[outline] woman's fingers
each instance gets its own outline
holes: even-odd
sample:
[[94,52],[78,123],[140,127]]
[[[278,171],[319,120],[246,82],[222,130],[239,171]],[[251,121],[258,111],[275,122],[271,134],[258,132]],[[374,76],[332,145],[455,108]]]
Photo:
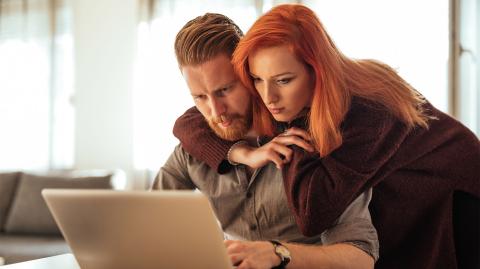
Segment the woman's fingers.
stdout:
[[282,134],[287,135],[293,135],[298,136],[302,138],[307,141],[311,141],[311,139],[310,135],[306,130],[295,127],[292,127],[288,129]]
[[306,150],[306,151],[313,152],[314,150],[313,146],[304,139],[301,137],[294,135],[286,135],[284,134],[273,139],[274,142],[280,143],[284,145],[296,145]]
[[292,149],[291,149],[285,145],[280,143],[275,143],[274,141],[274,145],[272,147],[273,150],[279,154],[280,154],[282,164],[290,162],[293,153]]
[[270,161],[274,163],[278,169],[281,169],[284,163],[284,161],[283,154],[277,151],[272,147],[271,151],[267,153],[267,157]]

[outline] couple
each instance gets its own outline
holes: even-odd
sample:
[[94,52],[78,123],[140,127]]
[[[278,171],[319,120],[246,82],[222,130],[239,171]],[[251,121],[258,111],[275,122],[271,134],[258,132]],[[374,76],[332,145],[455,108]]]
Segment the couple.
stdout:
[[279,5],[260,17],[243,38],[241,31],[230,19],[218,14],[206,14],[187,23],[176,36],[175,49],[180,68],[197,106],[187,111],[176,123],[174,132],[181,142],[155,179],[153,189],[199,189],[208,197],[227,237],[226,246],[232,262],[242,268],[372,268],[375,261],[378,268],[471,268],[478,265],[478,241],[464,238],[478,238],[478,221],[473,213],[478,212],[480,147],[478,138],[458,122],[434,108],[388,66],[372,60],[353,60],[345,56],[337,49],[314,13],[303,5]]

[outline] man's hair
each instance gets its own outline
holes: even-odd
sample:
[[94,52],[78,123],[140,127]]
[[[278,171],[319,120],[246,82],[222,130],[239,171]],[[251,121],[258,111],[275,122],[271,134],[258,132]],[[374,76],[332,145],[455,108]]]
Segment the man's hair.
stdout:
[[205,15],[196,17],[185,24],[176,36],[175,45],[175,52],[179,66],[194,65],[201,64],[209,60],[222,53],[226,54],[230,58],[243,34],[239,27],[230,19],[222,14],[210,13],[206,13]]

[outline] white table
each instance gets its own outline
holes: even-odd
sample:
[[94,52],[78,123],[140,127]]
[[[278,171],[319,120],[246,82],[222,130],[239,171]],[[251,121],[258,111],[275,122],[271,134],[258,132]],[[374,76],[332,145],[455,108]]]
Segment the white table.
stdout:
[[40,259],[23,262],[1,266],[0,267],[2,269],[80,269],[80,268],[76,260],[72,254],[64,254],[62,255],[54,256]]

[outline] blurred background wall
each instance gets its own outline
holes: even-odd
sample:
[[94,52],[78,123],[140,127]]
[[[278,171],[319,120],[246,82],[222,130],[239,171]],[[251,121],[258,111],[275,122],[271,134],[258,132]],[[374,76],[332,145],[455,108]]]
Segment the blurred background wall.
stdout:
[[378,59],[392,66],[438,108],[454,116],[479,135],[480,131],[480,70],[478,66],[480,46],[480,4],[475,0],[315,0],[293,1],[257,0],[214,1],[166,0],[0,0],[0,170],[73,169],[122,169],[126,174],[131,188],[145,188],[178,142],[171,133],[174,120],[193,103],[176,63],[173,50],[173,41],[178,30],[189,20],[206,12],[218,12],[229,16],[246,32],[257,16],[278,4],[288,2],[304,3],[315,11],[340,49],[350,57]]

